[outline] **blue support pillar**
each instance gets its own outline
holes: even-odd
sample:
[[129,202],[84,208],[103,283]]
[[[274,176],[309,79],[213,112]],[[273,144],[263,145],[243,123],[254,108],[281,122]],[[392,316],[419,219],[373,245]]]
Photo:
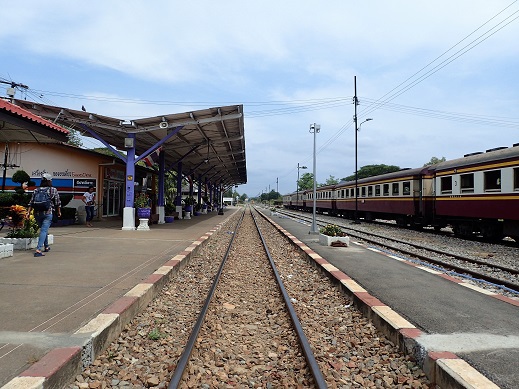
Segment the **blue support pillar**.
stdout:
[[176,210],[179,219],[182,219],[182,162],[178,162],[177,169],[177,195],[175,200]]
[[198,189],[198,193],[197,200],[198,204],[201,204],[202,202],[202,176],[200,173],[198,176],[198,185],[197,183]]
[[129,133],[128,138],[133,138],[133,147],[127,149],[126,169],[125,186],[126,197],[125,198],[125,206],[123,210],[123,225],[122,230],[135,230],[135,213],[134,202],[135,194],[134,196],[135,180],[135,134]]
[[159,170],[158,193],[158,199],[157,210],[159,217],[158,223],[161,224],[165,223],[165,207],[164,209],[165,204],[164,200],[165,196],[165,154],[163,150],[161,150],[159,156]]

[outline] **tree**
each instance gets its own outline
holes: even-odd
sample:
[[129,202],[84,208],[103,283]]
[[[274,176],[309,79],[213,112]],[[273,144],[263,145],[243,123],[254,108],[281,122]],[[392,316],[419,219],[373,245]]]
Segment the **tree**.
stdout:
[[304,173],[299,180],[298,183],[299,190],[305,190],[312,189],[313,187],[313,173]]
[[[394,172],[401,170],[400,166],[390,165],[381,164],[379,165],[368,165],[361,167],[358,171],[358,179],[366,178],[383,174]],[[341,179],[347,181],[355,181],[355,174]]]
[[324,184],[325,185],[334,185],[339,183],[339,180],[334,177],[335,176],[330,175],[328,179],[327,178]]
[[67,143],[74,146],[78,147],[82,147],[83,145],[80,135],[80,133],[76,130],[69,128],[67,129],[70,131],[68,135],[68,139]]
[[247,193],[246,195],[245,193],[240,196],[240,201],[245,202],[245,200],[248,198]]
[[443,162],[447,161],[445,157],[440,158],[434,157],[432,157],[430,161],[423,165],[424,167],[433,165]]

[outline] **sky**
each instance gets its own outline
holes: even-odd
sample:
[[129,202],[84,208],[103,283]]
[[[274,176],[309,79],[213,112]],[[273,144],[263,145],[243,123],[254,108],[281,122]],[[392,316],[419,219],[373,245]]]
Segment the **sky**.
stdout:
[[[454,159],[473,152],[519,143],[519,1],[484,0],[388,1],[308,0],[262,1],[159,0],[149,1],[123,0],[76,2],[68,0],[2,1],[0,20],[0,80],[25,84],[29,89],[18,89],[15,97],[73,109],[85,107],[88,112],[128,120],[227,105],[243,104],[248,183],[237,188],[238,193],[254,196],[274,189],[282,194],[295,192],[299,165],[308,167],[298,173],[312,173],[315,138],[317,183],[323,183],[331,176],[338,179],[355,173],[355,83],[357,100],[357,135],[358,167],[375,164],[395,165],[404,168],[421,167],[433,157]],[[312,123],[320,124],[320,132],[314,135],[309,130]],[[99,146],[88,138],[83,140],[86,149]],[[4,85],[0,83],[0,96],[5,95]]]

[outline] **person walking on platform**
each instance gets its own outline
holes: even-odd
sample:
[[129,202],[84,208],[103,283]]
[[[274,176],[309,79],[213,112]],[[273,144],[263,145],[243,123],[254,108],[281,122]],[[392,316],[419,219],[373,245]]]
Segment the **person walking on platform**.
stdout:
[[93,186],[89,186],[88,191],[84,193],[83,198],[84,199],[82,199],[85,204],[86,218],[86,225],[87,227],[91,227],[93,226],[91,222],[94,216],[95,196],[94,188]]
[[26,218],[29,218],[32,210],[34,210],[34,215],[37,223],[40,229],[40,233],[36,250],[33,257],[38,257],[45,256],[42,251],[46,252],[50,251],[50,247],[48,243],[48,230],[52,222],[54,211],[58,217],[61,217],[61,203],[59,194],[56,188],[52,187],[52,176],[46,172],[42,177],[40,187],[35,189],[32,195],[27,212]]

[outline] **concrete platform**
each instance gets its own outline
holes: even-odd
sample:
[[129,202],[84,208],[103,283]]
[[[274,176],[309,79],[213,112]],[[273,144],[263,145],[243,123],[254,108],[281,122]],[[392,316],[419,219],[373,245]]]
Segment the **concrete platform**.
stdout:
[[[108,339],[145,303],[151,299],[166,279],[216,228],[238,208],[227,207],[224,215],[217,215],[216,211],[205,215],[195,216],[188,220],[176,220],[172,223],[152,225],[150,231],[122,231],[122,219],[114,219],[95,223],[93,228],[76,225],[52,228],[48,231],[54,235],[54,243],[45,257],[33,258],[33,251],[15,251],[14,256],[0,259],[0,387],[62,387],[64,380],[74,376],[81,359],[93,358],[102,341]],[[85,346],[92,350],[85,354]]]
[[[407,352],[414,355],[426,371],[441,387],[492,388],[500,387],[510,389],[519,387],[519,300],[504,298],[416,264],[375,251],[354,242],[348,247],[332,247],[320,245],[318,235],[309,234],[311,225],[276,214],[269,217],[327,273],[342,284],[346,293],[350,294],[359,308],[387,333],[390,338]],[[262,212],[270,216],[270,210]]]

